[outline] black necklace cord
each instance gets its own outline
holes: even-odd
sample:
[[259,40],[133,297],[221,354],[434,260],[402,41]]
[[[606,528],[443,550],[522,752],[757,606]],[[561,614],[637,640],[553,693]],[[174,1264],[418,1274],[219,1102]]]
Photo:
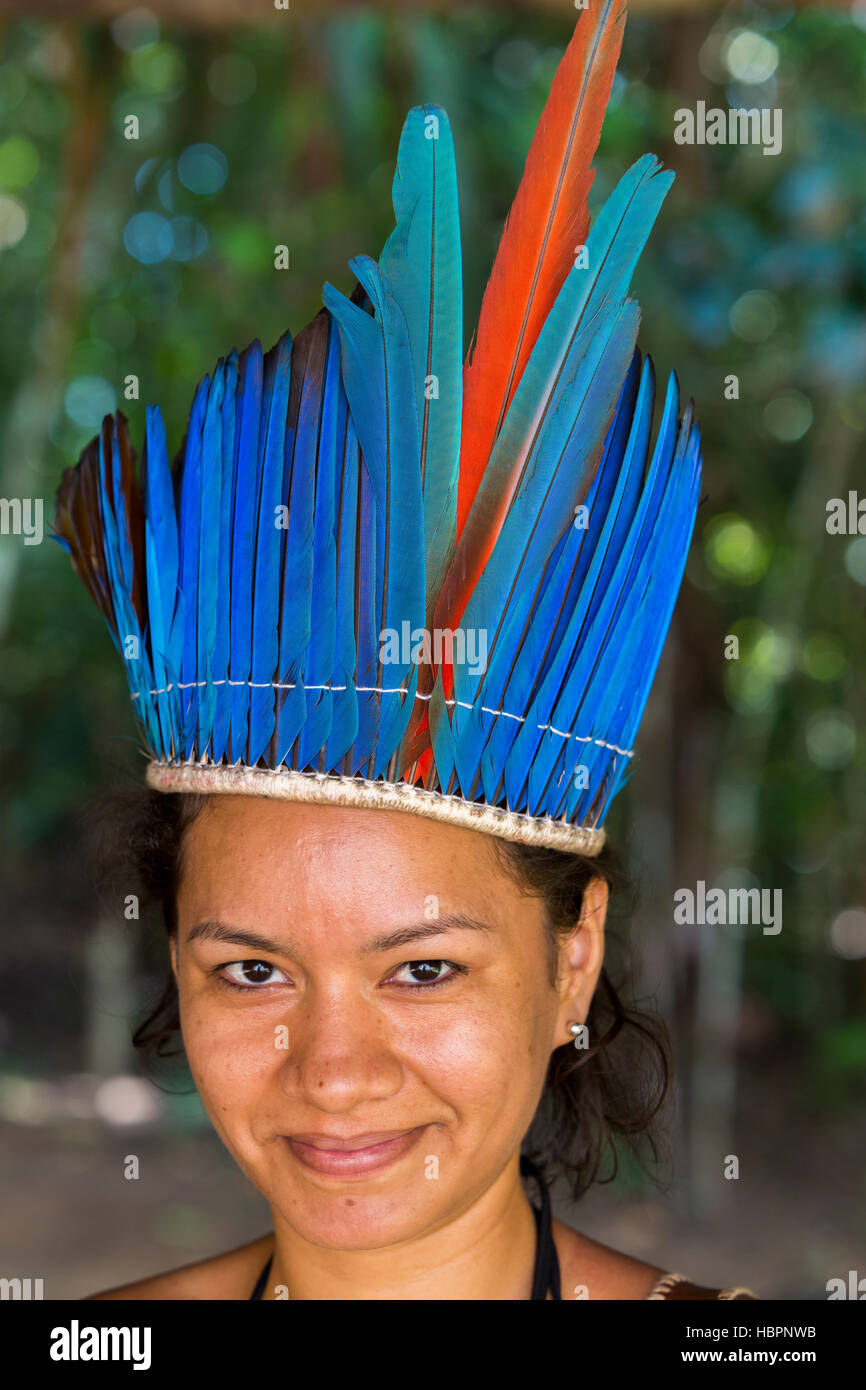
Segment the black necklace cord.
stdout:
[[541,1204],[540,1210],[533,1206],[537,1230],[537,1244],[531,1301],[546,1301],[549,1290],[554,1301],[561,1301],[561,1282],[559,1261],[553,1236],[551,1204],[547,1184],[542,1173],[534,1163],[525,1156],[521,1156],[520,1165],[521,1175],[535,1180],[539,1189]]

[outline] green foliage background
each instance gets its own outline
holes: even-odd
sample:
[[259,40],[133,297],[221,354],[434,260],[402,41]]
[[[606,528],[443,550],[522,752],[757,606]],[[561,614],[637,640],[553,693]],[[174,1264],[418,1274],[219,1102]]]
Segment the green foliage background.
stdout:
[[[827,933],[841,910],[866,906],[862,823],[866,806],[866,740],[863,733],[866,537],[827,535],[826,501],[860,488],[866,419],[866,163],[866,30],[841,10],[768,10],[753,4],[736,17],[632,17],[598,159],[594,207],[633,160],[652,149],[679,174],[634,280],[643,315],[640,344],[653,355],[660,383],[675,368],[685,395],[695,397],[705,445],[705,494],[677,619],[677,637],[666,689],[675,711],[667,746],[648,751],[662,790],[638,769],[610,824],[625,842],[641,810],[667,819],[669,884],[690,884],[736,866],[785,893],[782,935],[748,934],[740,986],[759,1012],[761,1039],[798,1038],[811,1092],[842,1104],[863,1093],[865,958],[841,956]],[[123,408],[140,445],[146,401],[161,404],[172,450],[180,446],[196,383],[230,347],[298,330],[317,310],[324,280],[351,291],[350,256],[378,253],[392,225],[390,187],[403,115],[420,100],[446,106],[454,132],[460,178],[467,342],[499,235],[555,67],[570,33],[570,19],[469,5],[446,17],[365,12],[217,34],[166,30],[128,52],[100,25],[76,30],[71,69],[68,32],[24,20],[7,26],[0,70],[0,193],[26,208],[27,232],[0,252],[0,429],[5,437],[1,494],[43,496],[47,526],[58,477],[96,432],[103,412]],[[122,671],[97,615],[55,543],[29,547],[9,535],[0,538],[0,729],[3,910],[14,935],[86,921],[93,908],[79,878],[77,810],[120,768],[143,769]],[[713,67],[713,53],[736,24],[763,35],[779,49],[770,104],[784,109],[784,152],[772,158],[753,148],[676,146],[673,110],[693,103],[737,104]],[[142,211],[194,219],[208,241],[201,254],[144,265],[124,245],[128,219]],[[216,193],[194,194],[177,177],[177,159],[199,141],[223,151],[229,174]],[[82,203],[80,258],[66,256],[64,212],[72,195]],[[51,1052],[22,1019],[13,1051]],[[75,163],[76,141],[97,145],[85,177]],[[290,247],[290,271],[273,270],[275,244]],[[140,377],[141,400],[122,398],[126,374]],[[140,116],[140,140],[123,138],[128,114]],[[724,660],[727,636],[740,637],[739,661]],[[739,400],[725,399],[725,377],[739,376]]]

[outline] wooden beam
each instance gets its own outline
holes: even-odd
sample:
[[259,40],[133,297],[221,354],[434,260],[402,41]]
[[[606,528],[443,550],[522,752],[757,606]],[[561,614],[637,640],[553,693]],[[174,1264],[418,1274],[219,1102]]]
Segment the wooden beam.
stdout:
[[[169,28],[184,26],[213,30],[234,27],[260,27],[296,18],[301,20],[358,11],[390,10],[401,14],[410,11],[446,16],[453,14],[453,4],[444,0],[376,0],[375,6],[356,3],[352,0],[286,0],[287,8],[276,9],[274,0],[146,0],[144,7]],[[0,16],[8,18],[47,19],[109,22],[131,12],[130,0],[0,0]],[[722,11],[725,0],[630,0],[629,9],[640,13],[707,12]],[[522,9],[527,11],[560,12],[564,20],[576,18],[579,12],[569,0],[488,0],[492,8]],[[795,8],[819,4],[820,0],[788,0]]]

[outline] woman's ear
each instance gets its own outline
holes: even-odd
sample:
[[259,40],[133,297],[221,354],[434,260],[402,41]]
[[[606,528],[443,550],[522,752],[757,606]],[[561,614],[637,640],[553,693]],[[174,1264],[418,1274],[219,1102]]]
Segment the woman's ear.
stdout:
[[169,943],[171,967],[176,983],[178,975],[177,961],[178,951],[178,935],[176,931],[171,935]]
[[[591,880],[584,893],[580,917],[571,933],[561,940],[559,959],[558,988],[560,1003],[554,1047],[575,1041],[570,1029],[571,1023],[585,1024],[603,963],[604,955],[604,932],[609,894],[608,883],[598,876]],[[593,1040],[587,1039],[586,1045],[591,1045]]]

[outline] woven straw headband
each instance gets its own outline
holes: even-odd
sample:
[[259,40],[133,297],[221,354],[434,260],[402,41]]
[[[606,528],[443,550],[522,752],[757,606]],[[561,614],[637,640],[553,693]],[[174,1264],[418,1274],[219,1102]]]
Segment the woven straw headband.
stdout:
[[605,831],[522,815],[502,808],[471,802],[407,784],[394,784],[308,772],[297,772],[284,767],[272,769],[150,762],[145,778],[150,788],[167,793],[199,793],[263,796],[289,801],[406,812],[443,823],[475,830],[514,842],[593,857],[600,852],[605,842]]

